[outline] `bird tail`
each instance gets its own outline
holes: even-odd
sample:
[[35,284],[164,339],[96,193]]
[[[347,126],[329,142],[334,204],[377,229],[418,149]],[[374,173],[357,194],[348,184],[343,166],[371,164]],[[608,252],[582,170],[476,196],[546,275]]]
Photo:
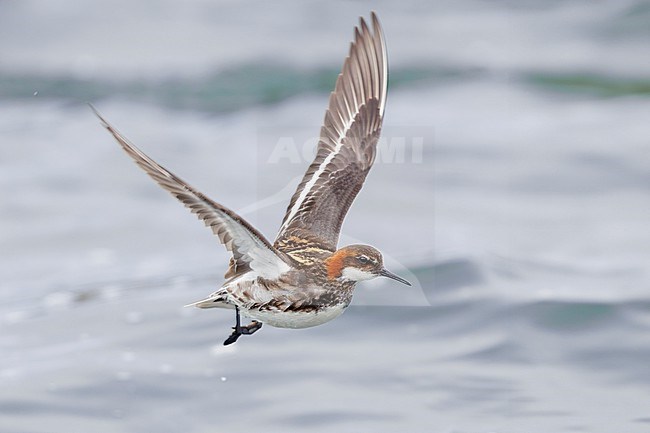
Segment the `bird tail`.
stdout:
[[204,309],[209,308],[220,308],[235,309],[234,305],[228,303],[226,299],[222,293],[217,292],[204,299],[185,305],[185,307],[195,307]]

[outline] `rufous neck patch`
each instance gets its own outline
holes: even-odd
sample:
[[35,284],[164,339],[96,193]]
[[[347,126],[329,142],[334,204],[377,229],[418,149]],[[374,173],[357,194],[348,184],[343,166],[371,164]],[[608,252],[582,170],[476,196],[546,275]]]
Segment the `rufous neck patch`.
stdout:
[[343,262],[346,256],[345,251],[340,251],[335,253],[324,261],[325,263],[327,271],[328,279],[334,279],[340,277],[342,273],[343,266]]

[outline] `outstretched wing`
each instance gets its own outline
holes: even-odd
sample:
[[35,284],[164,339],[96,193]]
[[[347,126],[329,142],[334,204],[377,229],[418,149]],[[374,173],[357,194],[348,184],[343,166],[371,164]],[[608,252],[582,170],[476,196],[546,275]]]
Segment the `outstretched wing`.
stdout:
[[279,275],[289,270],[288,259],[285,254],[278,251],[254,228],[236,213],[211,200],[150,158],[135,146],[109,123],[91,106],[104,127],[109,131],[122,147],[148,175],[162,187],[182,202],[190,211],[198,216],[212,231],[232,254],[230,265],[226,278],[234,278],[252,270],[256,276],[261,276],[265,278],[275,278]]
[[375,158],[376,148],[380,133],[386,97],[387,75],[387,59],[383,34],[377,16],[372,12],[372,32],[362,17],[359,27],[355,28],[355,37],[329,101],[329,106],[326,112],[315,159],[308,169],[291,200],[274,246],[299,260],[302,252],[323,250],[335,251],[341,226],[347,212],[362,186]]

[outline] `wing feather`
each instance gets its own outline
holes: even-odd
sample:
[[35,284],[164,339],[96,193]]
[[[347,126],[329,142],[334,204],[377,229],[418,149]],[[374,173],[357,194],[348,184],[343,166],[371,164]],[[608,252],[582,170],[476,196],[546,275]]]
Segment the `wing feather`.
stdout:
[[275,278],[279,275],[289,270],[290,258],[278,251],[253,227],[241,217],[234,212],[208,198],[146,155],[111,125],[91,106],[104,127],[109,131],[121,146],[147,174],[163,188],[172,194],[209,227],[221,242],[232,255],[227,278],[235,278],[251,270],[257,275],[267,278]]
[[291,200],[274,246],[300,261],[300,252],[317,248],[326,251],[335,251],[342,223],[348,210],[362,186],[375,158],[377,142],[380,134],[385,104],[388,74],[385,44],[382,29],[376,16],[373,12],[371,16],[373,30],[371,31],[363,18],[355,29],[353,42],[329,100],[315,159],[306,172]]

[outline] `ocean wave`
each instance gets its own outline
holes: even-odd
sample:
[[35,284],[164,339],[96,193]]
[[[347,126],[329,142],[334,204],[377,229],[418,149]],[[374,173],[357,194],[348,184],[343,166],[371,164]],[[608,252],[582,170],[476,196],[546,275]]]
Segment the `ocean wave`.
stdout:
[[[79,104],[113,98],[139,103],[148,103],[176,110],[194,110],[219,113],[231,112],[256,106],[272,105],[296,96],[310,94],[326,94],[332,90],[339,70],[335,68],[308,69],[265,63],[249,63],[230,68],[200,77],[172,77],[156,80],[137,79],[129,80],[116,80],[81,78],[74,76],[0,73],[0,98],[26,100],[35,98],[57,100],[73,104]],[[640,96],[645,97],[650,96],[650,79],[595,75],[587,73],[551,73],[530,71],[514,76],[516,82],[524,86],[543,91],[586,94],[595,97]],[[478,68],[458,68],[443,66],[412,66],[392,69],[390,75],[390,86],[394,89],[437,86],[471,80],[488,83],[502,80],[501,74]]]
[[637,78],[608,76],[590,73],[564,73],[566,74],[533,72],[525,75],[525,79],[529,84],[543,89],[567,93],[577,93],[603,97],[636,96],[650,96],[650,78]]
[[[182,77],[157,80],[146,80],[142,79],[115,81],[103,79],[82,79],[74,76],[0,73],[0,98],[11,99],[31,99],[35,97],[61,100],[72,103],[92,102],[107,98],[118,98],[133,102],[157,104],[172,109],[186,109],[213,112],[229,112],[256,106],[278,103],[294,96],[312,93],[327,93],[332,90],[339,72],[339,68],[304,69],[276,64],[250,63],[233,67],[197,78]],[[439,67],[407,67],[391,71],[390,86],[398,88],[475,76],[479,71]]]

